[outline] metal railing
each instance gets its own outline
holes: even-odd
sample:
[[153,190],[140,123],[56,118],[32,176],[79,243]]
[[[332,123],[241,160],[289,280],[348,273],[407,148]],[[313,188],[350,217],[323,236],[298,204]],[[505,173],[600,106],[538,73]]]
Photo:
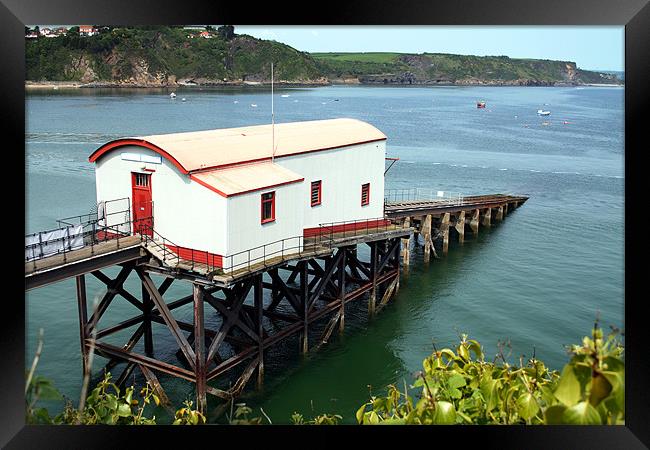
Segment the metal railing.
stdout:
[[331,244],[336,239],[340,239],[362,235],[387,231],[396,227],[389,220],[382,216],[381,218],[359,219],[357,220],[333,222],[320,224],[318,234],[322,242],[326,238]]
[[412,188],[408,189],[385,189],[384,198],[385,203],[415,201],[430,201],[443,202],[452,205],[461,205],[463,201],[464,197],[462,193],[445,191],[423,188]]
[[[31,263],[33,271],[37,269],[38,261],[51,256],[62,255],[64,264],[67,260],[69,253],[80,249],[90,247],[90,255],[94,254],[96,245],[111,240],[116,240],[116,246],[120,248],[120,239],[132,235],[134,221],[131,220],[130,204],[127,197],[104,202],[104,213],[99,217],[97,212],[63,218],[56,220],[59,228],[26,235],[26,240],[38,236],[38,242],[25,245],[26,263]],[[107,212],[117,204],[126,201],[126,208],[115,211]],[[44,236],[56,234],[57,230],[64,235],[43,240]],[[153,218],[140,219],[136,222],[151,220]]]

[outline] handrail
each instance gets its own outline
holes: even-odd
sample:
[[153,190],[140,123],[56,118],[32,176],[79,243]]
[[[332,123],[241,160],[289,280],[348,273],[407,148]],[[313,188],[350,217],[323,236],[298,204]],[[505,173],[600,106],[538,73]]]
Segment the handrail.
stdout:
[[385,203],[391,202],[420,201],[435,201],[443,203],[450,203],[456,205],[461,205],[464,199],[462,193],[458,192],[440,191],[432,189],[422,188],[412,188],[408,189],[387,189],[384,193],[384,199]]

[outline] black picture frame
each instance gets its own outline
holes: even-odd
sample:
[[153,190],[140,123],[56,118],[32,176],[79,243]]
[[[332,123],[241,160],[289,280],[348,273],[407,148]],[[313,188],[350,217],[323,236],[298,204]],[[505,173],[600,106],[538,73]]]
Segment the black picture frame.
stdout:
[[555,0],[507,0],[496,2],[469,0],[456,2],[406,1],[389,3],[365,0],[338,4],[270,3],[265,5],[223,1],[182,3],[170,0],[116,0],[112,1],[66,0],[54,2],[43,0],[2,0],[0,7],[0,44],[3,66],[1,72],[4,99],[2,108],[5,176],[17,181],[3,183],[8,189],[6,197],[14,202],[5,213],[5,220],[12,226],[5,239],[5,284],[17,289],[5,291],[0,333],[2,363],[0,444],[8,448],[134,448],[136,439],[151,448],[158,445],[223,445],[223,438],[242,440],[232,445],[249,445],[251,436],[274,440],[279,445],[287,439],[287,427],[281,426],[243,430],[239,427],[218,427],[180,428],[168,426],[144,427],[103,427],[25,426],[24,421],[25,317],[24,297],[18,281],[22,279],[20,259],[20,231],[25,205],[12,193],[14,185],[24,181],[24,150],[25,114],[24,24],[49,24],[101,23],[131,25],[215,23],[303,25],[625,25],[625,230],[625,259],[626,425],[615,427],[550,426],[546,427],[313,427],[292,427],[292,442],[304,437],[311,446],[316,433],[328,433],[323,441],[333,446],[358,434],[361,439],[386,440],[389,436],[409,447],[420,440],[428,445],[442,445],[442,439],[449,438],[462,445],[468,438],[478,440],[473,445],[503,448],[580,448],[633,449],[650,445],[649,409],[650,391],[646,386],[650,376],[645,346],[648,341],[648,329],[643,312],[644,295],[635,292],[647,270],[642,248],[631,239],[644,239],[642,194],[644,137],[650,89],[650,7],[647,0],[606,1],[602,0],[577,0],[570,2]]

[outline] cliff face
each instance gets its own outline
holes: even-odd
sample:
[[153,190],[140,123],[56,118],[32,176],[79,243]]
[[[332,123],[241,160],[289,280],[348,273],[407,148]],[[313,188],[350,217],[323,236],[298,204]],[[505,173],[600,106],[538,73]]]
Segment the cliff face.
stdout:
[[504,56],[488,56],[484,57],[463,55],[439,54],[356,53],[315,53],[314,56],[321,70],[333,79],[347,79],[355,78],[362,84],[415,85],[488,85],[543,86],[570,85],[589,83],[608,83],[623,84],[616,77],[605,74],[580,70],[574,62],[526,59],[514,59]]
[[26,41],[26,55],[27,79],[33,81],[72,81],[98,86],[176,86],[180,84],[219,85],[270,83],[270,62],[274,61],[275,80],[280,84],[327,84],[327,78],[317,69],[313,58],[309,55],[277,42],[260,40],[246,35],[237,35],[226,40],[215,33],[208,39],[197,36],[189,37],[192,33],[181,28],[159,27],[117,28],[92,37],[64,36],[53,39],[42,38]]
[[588,83],[622,83],[615,75],[579,70],[574,62],[509,58],[505,56],[474,56],[431,53],[417,54],[381,53],[305,53],[278,42],[261,40],[245,35],[220,36],[217,32],[207,39],[179,27],[105,28],[99,35],[90,37],[70,36],[26,40],[27,81],[70,81],[95,86],[124,86],[157,87],[185,85],[202,85],[206,86],[270,84],[270,62],[274,62],[275,82],[279,84],[325,85],[331,82],[349,84],[426,85],[493,85],[538,86],[570,85]]

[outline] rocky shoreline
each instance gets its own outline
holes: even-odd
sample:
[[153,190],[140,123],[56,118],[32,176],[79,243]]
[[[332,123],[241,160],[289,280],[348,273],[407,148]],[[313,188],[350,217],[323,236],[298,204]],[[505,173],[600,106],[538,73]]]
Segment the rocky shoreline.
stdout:
[[[337,85],[384,86],[487,86],[493,87],[508,86],[570,87],[575,86],[594,86],[607,87],[624,86],[624,82],[619,84],[566,82],[551,82],[535,80],[480,80],[476,79],[451,81],[447,80],[421,80],[406,82],[390,80],[386,82],[366,79],[352,78],[340,79],[300,81],[289,81],[283,80],[273,83],[278,87],[313,87]],[[92,82],[88,83],[57,81],[25,81],[25,89],[49,89],[104,88],[124,88],[147,89],[157,88],[162,89],[230,87],[270,87],[270,81],[244,81],[240,80],[232,81],[201,80],[192,82],[182,81],[170,83],[105,82]]]

